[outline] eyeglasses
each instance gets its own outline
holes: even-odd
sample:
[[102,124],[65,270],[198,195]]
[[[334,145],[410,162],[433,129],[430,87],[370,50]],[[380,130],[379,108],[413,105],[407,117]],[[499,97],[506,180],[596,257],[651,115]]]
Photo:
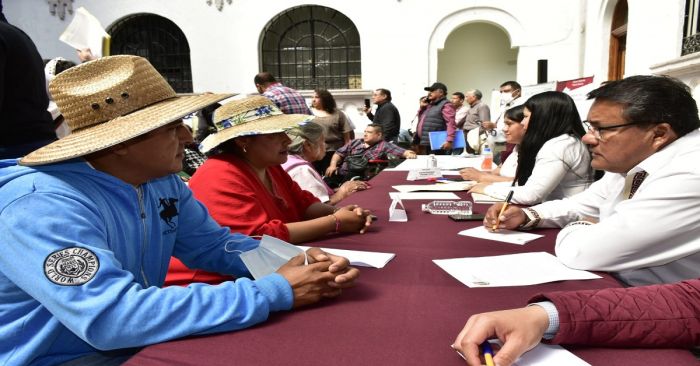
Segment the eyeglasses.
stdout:
[[591,133],[599,141],[605,141],[601,135],[601,131],[609,130],[623,127],[641,124],[644,122],[636,122],[620,124],[616,125],[606,126],[599,127],[593,126],[589,120],[585,120],[581,122],[586,127],[587,131]]

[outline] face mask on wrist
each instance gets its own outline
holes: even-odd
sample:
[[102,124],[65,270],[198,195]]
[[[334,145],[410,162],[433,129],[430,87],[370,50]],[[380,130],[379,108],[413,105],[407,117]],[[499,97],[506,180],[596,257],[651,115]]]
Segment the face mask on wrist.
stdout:
[[264,234],[257,248],[240,253],[240,257],[243,262],[253,277],[253,278],[258,279],[273,273],[292,258],[303,253],[305,257],[305,265],[308,265],[308,258],[304,250],[277,238],[272,237]]

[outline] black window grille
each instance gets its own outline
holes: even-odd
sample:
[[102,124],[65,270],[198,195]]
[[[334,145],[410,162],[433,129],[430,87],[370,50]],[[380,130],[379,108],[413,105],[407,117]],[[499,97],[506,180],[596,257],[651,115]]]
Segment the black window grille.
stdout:
[[695,53],[700,51],[700,23],[699,19],[700,5],[700,0],[686,0],[684,22],[684,35],[681,55]]
[[270,72],[286,85],[295,89],[308,90],[319,87],[329,89],[361,89],[361,62],[359,34],[353,22],[345,15],[331,8],[320,6],[299,6],[280,13],[271,20],[263,31],[261,48],[262,70]]
[[141,56],[149,60],[154,67],[159,71],[170,84],[177,93],[189,93],[193,92],[190,58],[190,50],[186,37],[177,25],[168,19],[157,15],[147,14],[135,14],[122,19],[115,23],[107,30],[111,37],[111,55],[124,54]]

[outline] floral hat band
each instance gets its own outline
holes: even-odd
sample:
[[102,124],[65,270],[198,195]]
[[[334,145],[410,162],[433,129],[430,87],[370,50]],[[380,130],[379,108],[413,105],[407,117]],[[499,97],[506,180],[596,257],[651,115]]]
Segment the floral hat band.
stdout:
[[231,101],[216,109],[212,119],[217,132],[208,136],[200,143],[199,148],[201,152],[205,153],[209,152],[216,153],[215,148],[224,142],[238,137],[283,132],[302,123],[314,116],[299,114],[285,114],[269,99],[263,96],[254,96]]
[[257,107],[232,116],[221,121],[215,122],[215,126],[218,132],[219,131],[263,118],[284,114],[276,105],[265,105],[263,106]]

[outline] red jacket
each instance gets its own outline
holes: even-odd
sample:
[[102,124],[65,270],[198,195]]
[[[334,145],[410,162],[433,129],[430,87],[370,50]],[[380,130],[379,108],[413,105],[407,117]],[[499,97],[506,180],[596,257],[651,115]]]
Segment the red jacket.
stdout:
[[555,337],[549,343],[562,344],[580,344],[618,347],[689,348],[700,344],[700,278],[671,284],[583,291],[554,292],[537,295],[530,302],[548,300],[554,303],[559,313],[560,327]]
[[[211,216],[222,226],[230,227],[231,231],[253,236],[269,235],[289,242],[289,233],[285,223],[303,221],[307,208],[313,204],[320,201],[309,192],[302,190],[280,166],[273,166],[266,170],[271,179],[275,195],[269,193],[250,167],[241,159],[229,154],[221,154],[209,158],[197,171],[188,183],[195,197],[207,207]],[[200,270],[193,271],[189,269],[177,259],[172,258],[166,279],[165,285],[186,285],[193,282],[203,282],[215,284],[231,279],[231,277]]]

